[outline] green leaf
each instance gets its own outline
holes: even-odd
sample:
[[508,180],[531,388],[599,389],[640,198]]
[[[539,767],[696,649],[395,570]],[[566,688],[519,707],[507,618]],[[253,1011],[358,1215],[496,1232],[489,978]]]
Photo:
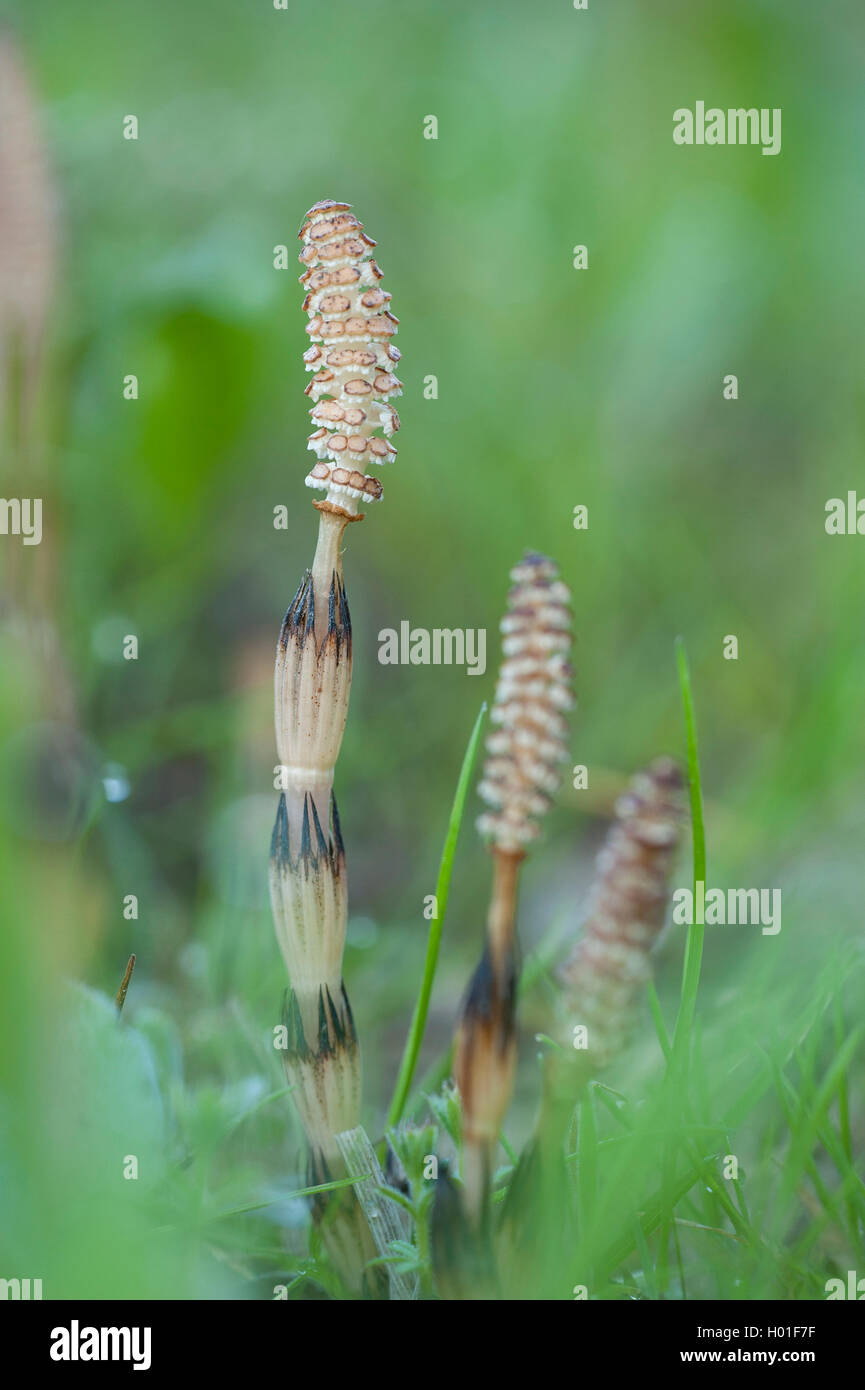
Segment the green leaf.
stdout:
[[487,707],[484,702],[478,714],[465,752],[452,807],[442,854],[436,888],[436,913],[430,924],[424,970],[420,992],[415,1008],[388,1117],[388,1126],[394,1127],[402,1116],[423,1039],[437,963],[454,859],[466,801],[479,746],[481,731]]

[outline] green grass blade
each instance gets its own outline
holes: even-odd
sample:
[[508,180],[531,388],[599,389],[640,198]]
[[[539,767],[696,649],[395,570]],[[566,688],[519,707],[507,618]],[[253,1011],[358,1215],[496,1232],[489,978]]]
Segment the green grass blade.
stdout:
[[[706,882],[706,847],[696,725],[688,661],[683,638],[676,638],[676,659],[684,714],[693,844],[694,916],[696,920],[697,882]],[[695,920],[689,925],[684,960],[680,1004],[674,1031],[673,1048],[673,1061],[687,1069],[702,959],[704,927]]]
[[334,1180],[293,1190],[279,1196],[233,1208],[214,1212],[211,1219],[216,1220],[242,1215],[280,1205],[299,1198],[342,1189],[368,1180],[370,1174],[364,1174]]
[[454,858],[468,792],[478,751],[483,723],[487,707],[484,702],[477,716],[465,753],[452,806],[440,864],[436,888],[436,915],[430,922],[424,971],[420,991],[413,1015],[388,1116],[388,1127],[396,1127],[403,1113],[423,1039],[437,963]]
[[671,1053],[671,1047],[667,1033],[660,1002],[654,982],[651,978],[647,987],[647,995],[658,1041],[666,1061],[670,1061]]

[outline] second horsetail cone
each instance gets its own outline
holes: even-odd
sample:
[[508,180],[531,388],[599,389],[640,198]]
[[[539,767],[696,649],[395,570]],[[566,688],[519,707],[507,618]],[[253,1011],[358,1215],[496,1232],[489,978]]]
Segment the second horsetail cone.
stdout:
[[572,706],[570,653],[570,596],[552,561],[531,551],[511,572],[512,585],[501,624],[503,657],[490,719],[495,727],[487,739],[488,755],[478,790],[489,809],[478,818],[478,829],[487,841],[493,863],[493,881],[482,957],[463,1002],[456,1034],[454,1074],[463,1106],[462,1176],[465,1208],[475,1225],[483,1227],[488,1203],[495,1150],[512,1091],[517,1057],[516,999],[517,995],[516,909],[520,866],[529,845],[539,833],[539,823],[559,783],[559,766],[566,756],[568,728],[565,713]]
[[529,552],[511,572],[512,586],[501,625],[503,657],[490,718],[495,728],[486,741],[488,754],[479,791],[489,808],[478,820],[478,828],[494,849],[520,854],[539,833],[539,822],[559,784],[559,766],[567,755],[567,712],[573,704],[571,689],[572,673],[568,658],[571,644],[570,594],[551,559]]

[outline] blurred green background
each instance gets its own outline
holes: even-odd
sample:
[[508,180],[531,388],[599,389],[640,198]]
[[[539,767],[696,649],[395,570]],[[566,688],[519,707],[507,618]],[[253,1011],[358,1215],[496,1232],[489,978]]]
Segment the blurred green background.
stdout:
[[[348,533],[345,570],[356,640],[352,705],[336,781],[352,898],[345,972],[364,1049],[368,1129],[379,1134],[419,979],[441,841],[463,749],[481,700],[491,698],[508,569],[528,546],[555,556],[574,594],[577,692],[572,761],[589,766],[588,791],[565,790],[524,876],[520,931],[527,954],[548,931],[576,931],[595,854],[622,779],[659,752],[683,750],[672,639],[685,635],[696,689],[712,884],[783,888],[783,932],[771,939],[745,927],[707,935],[704,998],[735,1026],[738,992],[756,977],[795,1001],[838,940],[860,941],[864,666],[861,538],[826,536],[824,503],[862,485],[863,14],[855,0],[688,3],[518,3],[302,4],[24,0],[0,7],[29,79],[57,219],[35,408],[28,449],[6,445],[3,493],[45,497],[45,539],[13,557],[0,674],[3,854],[1,1059],[9,1156],[2,1274],[44,1274],[47,1294],[258,1295],[306,1219],[297,1201],[250,1230],[220,1215],[301,1185],[302,1139],[285,1098],[252,1108],[284,1083],[268,1042],[285,984],[267,902],[266,859],[274,810],[271,666],[280,621],[314,549],[316,520],[303,479],[310,464],[296,233],[307,206],[323,197],[349,200],[372,236],[400,324],[402,426],[382,505]],[[67,977],[113,996],[130,951],[139,957],[127,1004],[129,1080],[94,1083],[127,1154],[126,1104],[156,1149],[150,1177],[180,1154],[156,1236],[150,1206],[78,1200],[93,1157],[56,1104]],[[448,1044],[462,988],[478,952],[488,886],[487,860],[467,818],[459,850],[423,1068]],[[696,103],[783,108],[783,149],[675,147],[671,113]],[[488,672],[378,664],[378,631],[406,619],[416,626],[488,629]],[[523,1066],[510,1124],[516,1141],[529,1126],[538,1089],[531,1034],[549,1025],[543,989],[525,1000]],[[662,1000],[675,998],[682,939],[669,937],[658,968]],[[77,994],[75,998],[101,1056],[102,1002]],[[139,140],[121,138],[126,114],[139,117]],[[127,633],[140,640],[138,661],[121,659]],[[739,400],[722,398],[725,374],[738,375]],[[725,635],[739,637],[739,660],[722,659]],[[278,244],[288,244],[292,269],[273,269]],[[573,269],[574,245],[588,246],[588,270]],[[128,373],[139,377],[139,400],[122,398]],[[578,503],[590,509],[587,532],[571,524]],[[139,897],[139,919],[123,919],[126,894]],[[289,531],[272,526],[279,504],[289,507]],[[438,140],[423,139],[425,116],[438,117]]]

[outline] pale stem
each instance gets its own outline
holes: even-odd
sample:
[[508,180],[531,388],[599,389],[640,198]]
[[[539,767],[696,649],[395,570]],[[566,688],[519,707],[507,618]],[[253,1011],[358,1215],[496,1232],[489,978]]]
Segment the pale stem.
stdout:
[[487,936],[491,958],[497,967],[501,968],[512,950],[514,940],[519,870],[524,856],[523,852],[505,851],[493,848],[493,881],[491,898],[487,921]]
[[315,637],[317,643],[321,643],[327,634],[329,595],[334,573],[341,579],[342,575],[341,538],[350,517],[319,508],[319,529],[316,549],[312,567],[315,607]]

